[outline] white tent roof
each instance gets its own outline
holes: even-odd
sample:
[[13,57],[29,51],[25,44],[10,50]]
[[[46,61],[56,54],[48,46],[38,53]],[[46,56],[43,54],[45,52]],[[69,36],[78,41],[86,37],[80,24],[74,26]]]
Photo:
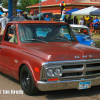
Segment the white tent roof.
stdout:
[[5,8],[2,8],[4,12],[7,11],[9,10]]
[[98,9],[100,9],[93,6],[90,7],[88,7],[74,12],[72,12],[72,15],[90,15],[90,12],[94,11]]
[[0,9],[1,7],[3,11],[6,12],[9,10],[5,8],[3,8],[0,4]]

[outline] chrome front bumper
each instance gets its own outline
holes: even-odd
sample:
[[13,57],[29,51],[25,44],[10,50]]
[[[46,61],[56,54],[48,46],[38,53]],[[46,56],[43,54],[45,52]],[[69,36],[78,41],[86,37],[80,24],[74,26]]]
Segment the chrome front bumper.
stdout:
[[78,89],[79,85],[79,82],[84,82],[91,81],[91,86],[93,86],[100,85],[100,78],[97,78],[93,79],[86,79],[78,80],[64,81],[56,81],[52,82],[54,81],[49,82],[39,81],[37,83],[38,89],[42,91],[49,91],[56,90],[69,89]]

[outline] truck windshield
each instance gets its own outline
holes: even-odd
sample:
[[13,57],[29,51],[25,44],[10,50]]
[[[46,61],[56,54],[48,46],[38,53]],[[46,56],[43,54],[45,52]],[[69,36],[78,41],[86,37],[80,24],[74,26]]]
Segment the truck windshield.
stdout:
[[19,24],[18,27],[19,34],[19,38],[22,43],[33,43],[42,42],[46,43],[51,42],[66,42],[66,41],[68,42],[77,41],[77,40],[70,27],[68,26],[70,25],[65,24],[63,25],[59,24],[61,25],[53,24]]

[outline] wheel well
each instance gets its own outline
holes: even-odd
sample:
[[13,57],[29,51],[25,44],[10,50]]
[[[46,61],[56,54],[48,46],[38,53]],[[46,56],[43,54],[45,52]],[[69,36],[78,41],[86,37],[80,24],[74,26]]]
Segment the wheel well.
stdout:
[[22,64],[19,69],[19,75],[18,73],[19,77],[19,81],[20,79],[20,71],[23,66],[24,65],[26,64]]

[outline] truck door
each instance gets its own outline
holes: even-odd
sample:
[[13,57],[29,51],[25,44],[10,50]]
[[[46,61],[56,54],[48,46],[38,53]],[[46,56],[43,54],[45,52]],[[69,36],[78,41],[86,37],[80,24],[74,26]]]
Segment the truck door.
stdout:
[[2,50],[1,48],[1,53],[0,58],[2,63],[1,64],[2,68],[2,72],[7,73],[5,74],[13,75],[14,65],[14,52],[15,52],[18,45],[17,40],[16,30],[12,29],[10,24],[7,28],[7,30],[5,34],[4,40],[2,41],[1,46]]

